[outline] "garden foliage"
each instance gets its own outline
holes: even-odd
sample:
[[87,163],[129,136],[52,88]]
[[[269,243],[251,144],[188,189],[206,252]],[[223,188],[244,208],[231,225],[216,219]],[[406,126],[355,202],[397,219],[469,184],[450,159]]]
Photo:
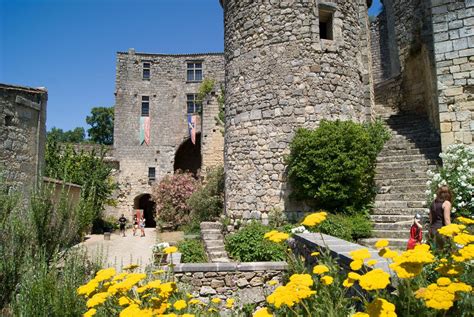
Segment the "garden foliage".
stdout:
[[180,242],[177,246],[181,253],[181,263],[207,263],[207,258],[206,253],[203,245],[201,241],[196,239],[187,239]]
[[376,159],[384,144],[389,138],[389,132],[379,121],[367,124],[358,124],[351,121],[327,121],[323,120],[317,130],[310,130],[302,128],[298,130],[290,146],[291,151],[288,160],[288,174],[292,189],[291,197],[297,200],[306,202],[312,207],[347,213],[352,213],[365,207],[371,202],[375,194],[373,178],[374,179]]
[[188,204],[188,200],[198,187],[198,182],[191,173],[178,171],[174,174],[165,176],[159,184],[152,187],[152,197],[156,204],[156,210],[157,220],[163,222],[170,222],[177,226],[185,224],[190,220],[190,215],[191,209]]
[[280,261],[285,259],[285,249],[280,245],[272,243],[265,239],[264,238],[265,233],[269,232],[270,228],[261,224],[260,222],[252,222],[234,234],[227,236],[225,243],[226,250],[231,257],[238,261],[246,262],[267,261]]
[[457,212],[458,215],[470,216],[474,215],[474,197],[472,194],[474,191],[474,147],[460,144],[449,145],[446,152],[439,154],[443,161],[443,166],[438,168],[437,172],[428,171],[428,175],[430,179],[427,183],[428,188],[426,192],[428,206],[434,200],[437,189],[446,184],[453,193],[453,205],[452,212]]
[[219,166],[209,171],[206,177],[205,183],[198,186],[196,191],[191,195],[187,202],[191,210],[193,220],[200,221],[213,221],[222,214],[224,206],[224,170],[222,166]]
[[371,237],[372,231],[372,224],[366,215],[360,214],[349,215],[341,214],[329,214],[327,220],[318,227],[318,231],[326,234],[340,238],[345,240],[350,241],[356,242],[358,239]]

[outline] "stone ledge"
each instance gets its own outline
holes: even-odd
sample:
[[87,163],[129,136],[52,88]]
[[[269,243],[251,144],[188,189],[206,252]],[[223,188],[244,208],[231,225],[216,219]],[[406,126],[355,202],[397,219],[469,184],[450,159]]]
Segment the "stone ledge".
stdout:
[[233,262],[229,263],[186,263],[176,264],[174,267],[174,273],[197,272],[238,272],[261,271],[283,271],[287,270],[288,266],[286,262],[254,262],[240,263]]

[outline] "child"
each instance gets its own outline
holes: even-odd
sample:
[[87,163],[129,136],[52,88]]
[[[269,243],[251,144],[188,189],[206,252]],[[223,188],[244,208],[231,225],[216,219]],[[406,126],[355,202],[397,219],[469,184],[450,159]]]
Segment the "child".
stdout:
[[134,215],[133,220],[133,236],[135,236],[136,232],[136,231],[138,228],[138,222],[137,217],[138,216]]
[[407,250],[414,249],[416,245],[417,245],[421,244],[422,240],[422,226],[420,222],[421,222],[421,215],[417,213],[414,218],[413,224],[412,225],[410,229],[410,237],[408,241],[407,248]]

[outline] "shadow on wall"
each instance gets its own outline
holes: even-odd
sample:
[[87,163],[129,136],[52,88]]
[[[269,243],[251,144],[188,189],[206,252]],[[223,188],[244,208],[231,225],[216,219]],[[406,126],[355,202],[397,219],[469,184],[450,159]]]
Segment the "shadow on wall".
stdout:
[[194,145],[190,138],[186,139],[179,147],[175,155],[174,168],[175,173],[177,170],[188,171],[197,176],[199,170],[201,169],[202,160],[201,153],[201,133],[196,133],[196,141]]
[[149,194],[142,194],[134,198],[134,210],[138,210],[136,209],[142,210],[145,218],[145,226],[148,227],[156,227],[155,216],[155,204],[151,199],[151,195]]

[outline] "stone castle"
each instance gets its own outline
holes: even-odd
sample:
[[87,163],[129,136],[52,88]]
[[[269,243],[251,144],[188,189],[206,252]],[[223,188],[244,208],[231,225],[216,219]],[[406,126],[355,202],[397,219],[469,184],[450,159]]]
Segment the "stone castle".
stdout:
[[[426,170],[436,165],[438,153],[452,143],[473,144],[474,74],[474,0],[384,0],[382,13],[371,22],[367,13],[371,0],[343,0],[220,0],[224,12],[225,54],[161,55],[130,52],[117,55],[116,116],[114,155],[120,165],[118,177],[121,188],[119,197],[121,213],[136,208],[147,209],[151,184],[179,168],[194,170],[219,163],[223,143],[226,190],[225,205],[227,214],[235,218],[259,217],[261,213],[277,208],[287,211],[299,211],[305,208],[288,200],[289,189],[286,179],[284,159],[294,132],[299,127],[316,128],[322,119],[364,122],[379,117],[385,120],[394,135],[380,156],[377,168],[377,183],[379,190],[375,204],[376,235],[397,237],[404,222],[417,210],[423,207]],[[218,113],[215,97],[203,105],[197,147],[190,144],[185,114],[196,110],[193,101],[201,80],[206,77],[225,83],[225,130],[224,145],[213,117]],[[140,138],[140,124],[142,116],[150,116],[150,144],[144,144]]]

